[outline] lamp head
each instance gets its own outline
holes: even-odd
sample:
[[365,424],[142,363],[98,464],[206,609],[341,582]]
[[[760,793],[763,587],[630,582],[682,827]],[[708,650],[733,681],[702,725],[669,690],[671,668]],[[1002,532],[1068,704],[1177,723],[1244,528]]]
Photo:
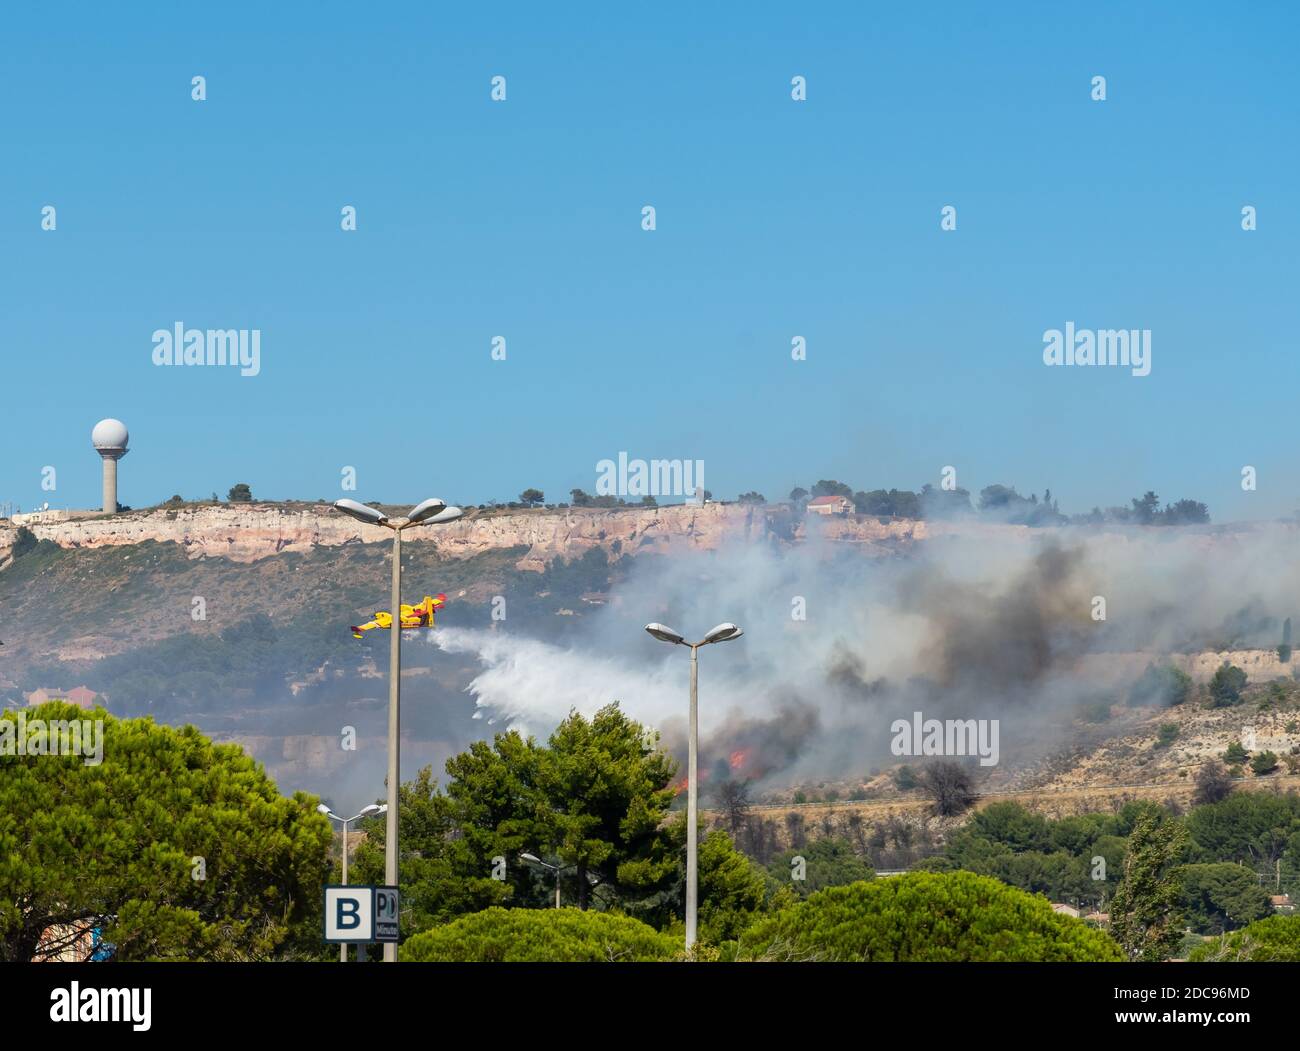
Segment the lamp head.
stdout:
[[702,640],[702,644],[709,644],[737,639],[743,635],[743,631],[735,624],[728,622],[715,626]]
[[412,508],[406,517],[409,524],[418,524],[439,515],[448,506],[439,498],[430,498],[424,500]]
[[658,640],[673,644],[685,644],[685,639],[680,633],[660,623],[654,622],[645,625],[645,631]]
[[454,506],[448,506],[440,512],[425,520],[425,524],[443,524],[454,521],[464,516],[464,511],[460,507]]
[[379,525],[386,525],[389,519],[381,512],[357,501],[345,498],[337,501],[333,505],[336,509],[353,518],[368,524]]

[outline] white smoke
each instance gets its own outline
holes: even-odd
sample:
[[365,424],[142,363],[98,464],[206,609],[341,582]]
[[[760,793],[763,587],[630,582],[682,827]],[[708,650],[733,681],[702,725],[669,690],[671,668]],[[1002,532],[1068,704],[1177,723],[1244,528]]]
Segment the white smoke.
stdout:
[[[629,577],[614,588],[609,606],[587,612],[578,643],[556,646],[510,630],[438,629],[433,642],[448,652],[475,655],[482,667],[467,688],[488,720],[543,737],[573,709],[587,716],[616,699],[631,716],[680,741],[688,705],[689,650],[655,641],[640,629],[657,620],[695,639],[719,622],[734,621],[745,630],[744,638],[700,649],[700,716],[702,736],[724,752],[739,741],[773,755],[766,770],[790,776],[840,773],[886,755],[890,721],[922,705],[928,714],[1004,720],[1004,751],[1041,734],[1042,724],[1102,690],[1122,691],[1145,664],[1174,648],[1198,645],[1246,623],[1268,647],[1300,589],[1300,567],[1290,555],[1298,540],[1294,527],[1280,525],[1217,529],[1040,529],[974,526],[921,542],[900,557],[872,557],[843,545],[807,544],[793,548],[737,543],[718,552],[637,558]],[[1098,595],[1106,599],[1106,621],[1092,618]]]
[[484,667],[467,688],[490,724],[501,723],[524,734],[546,735],[573,709],[587,717],[614,700],[643,721],[655,724],[672,717],[672,700],[681,701],[685,663],[645,662],[638,667],[593,649],[576,650],[508,632],[449,628],[432,633],[432,642],[445,652],[475,655]]

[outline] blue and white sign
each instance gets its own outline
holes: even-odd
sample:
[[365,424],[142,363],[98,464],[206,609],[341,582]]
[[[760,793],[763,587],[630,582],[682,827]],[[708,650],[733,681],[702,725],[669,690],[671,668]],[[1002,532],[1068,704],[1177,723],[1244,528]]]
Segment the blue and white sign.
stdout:
[[370,885],[326,885],[325,890],[324,917],[324,941],[334,943],[370,943],[375,941],[375,887]]
[[399,892],[396,886],[376,886],[374,892],[375,942],[397,942],[399,938]]

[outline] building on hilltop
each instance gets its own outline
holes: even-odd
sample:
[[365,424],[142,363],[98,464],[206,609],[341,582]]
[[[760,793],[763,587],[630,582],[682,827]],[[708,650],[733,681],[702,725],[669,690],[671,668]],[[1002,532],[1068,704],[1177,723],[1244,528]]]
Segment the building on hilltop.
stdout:
[[91,709],[99,695],[83,685],[66,691],[52,688],[39,688],[25,695],[28,705],[33,707],[54,700],[65,701],[83,709]]
[[842,495],[816,497],[808,501],[806,511],[810,514],[833,515],[843,515],[852,513],[854,509],[853,501]]

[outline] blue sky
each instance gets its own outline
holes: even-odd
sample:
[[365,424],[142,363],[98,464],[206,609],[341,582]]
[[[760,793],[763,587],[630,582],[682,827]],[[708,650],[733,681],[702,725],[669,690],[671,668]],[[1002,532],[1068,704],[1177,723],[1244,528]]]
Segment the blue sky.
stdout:
[[[962,485],[1052,489],[1068,512],[1124,501],[1144,490],[1207,501],[1216,521],[1288,515],[1300,505],[1295,446],[1299,109],[1295,5],[1076,5],[652,4],[496,4],[486,7],[319,5],[33,5],[8,12],[0,47],[0,277],[5,285],[1,501],[78,507],[97,503],[99,464],[88,444],[92,424],[110,414],[129,424],[133,449],[121,468],[121,500],[134,506],[248,484],[264,498],[338,498],[341,468],[357,467],[360,499],[504,500],[533,485],[555,498],[595,485],[597,460],[617,456],[702,459],[716,496],[757,489],[773,498],[825,476],[860,487],[918,488],[952,464]],[[261,329],[262,374],[153,366],[151,333],[181,321],[192,327]],[[1042,332],[1065,326],[1151,329],[1153,373],[1044,366]],[[1257,467],[1259,491],[1241,492],[1240,469]],[[342,206],[358,208],[358,231],[340,231]],[[43,466],[58,468],[58,492],[40,491]],[[958,230],[940,231],[942,206],[958,208]],[[790,100],[792,76],[807,77],[808,101]],[[1258,208],[1258,230],[1240,230],[1242,206]],[[492,76],[507,77],[507,101],[490,100]],[[1107,77],[1107,101],[1089,98],[1093,75]],[[192,76],[207,77],[207,101],[190,99]],[[57,231],[39,228],[45,204],[57,207]],[[807,338],[808,360],[790,360],[793,336]],[[507,361],[489,357],[495,335],[507,337]],[[657,209],[657,230],[640,229],[645,204]]]

